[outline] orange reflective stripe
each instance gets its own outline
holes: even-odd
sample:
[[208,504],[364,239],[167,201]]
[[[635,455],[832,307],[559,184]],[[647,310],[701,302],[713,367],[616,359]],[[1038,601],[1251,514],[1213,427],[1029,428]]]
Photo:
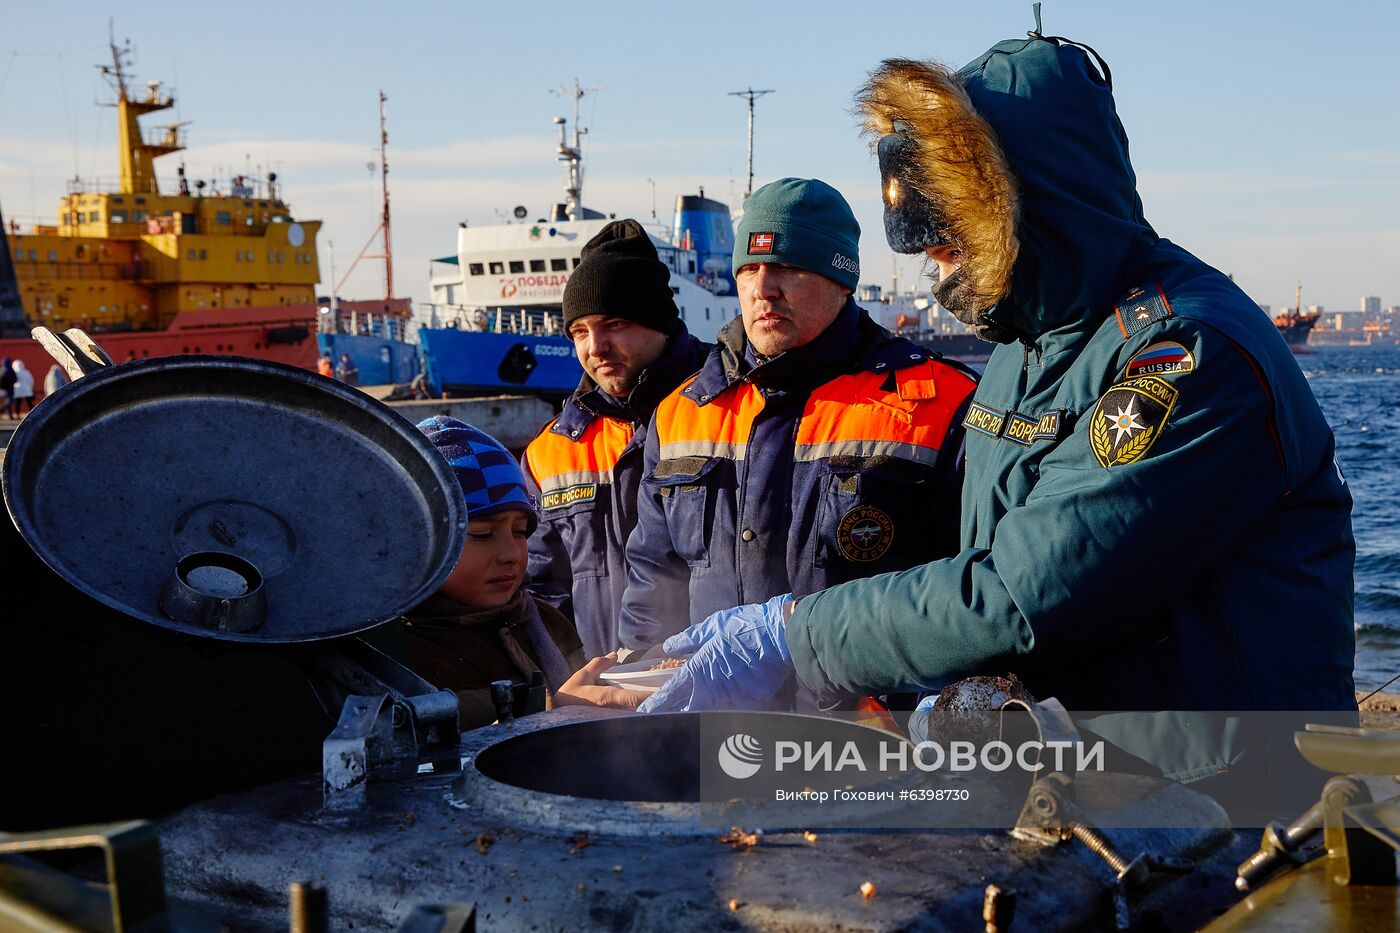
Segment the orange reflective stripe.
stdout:
[[757,388],[748,383],[743,383],[724,392],[716,399],[702,406],[679,394],[693,382],[693,378],[682,385],[661,403],[656,412],[656,428],[661,460],[690,456],[721,456],[739,461],[745,458],[746,444],[755,420],[764,407],[764,400]]
[[897,374],[895,391],[885,390],[887,374],[863,372],[840,377],[816,389],[809,398],[797,431],[796,460],[807,461],[836,456],[893,456],[933,463],[957,411],[976,386],[971,378],[955,370],[930,360],[912,368],[903,385],[933,394],[923,399],[903,397]]
[[553,421],[526,449],[525,458],[532,477],[543,493],[583,482],[611,482],[611,472],[634,433],[631,423],[610,418],[594,417],[579,439],[553,433]]

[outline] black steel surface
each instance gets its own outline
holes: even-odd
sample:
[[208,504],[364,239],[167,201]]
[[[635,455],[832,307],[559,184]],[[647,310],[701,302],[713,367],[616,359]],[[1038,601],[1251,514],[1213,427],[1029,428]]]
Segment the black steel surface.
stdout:
[[[404,613],[436,590],[454,566],[465,536],[465,513],[457,483],[445,461],[411,423],[352,388],[289,366],[230,357],[190,356],[139,361],[92,373],[36,407],[12,436],[2,473],[5,502],[16,527],[41,559],[78,589],[117,610],[162,628],[228,641],[283,643],[314,641],[363,630]],[[232,554],[252,564],[264,580],[266,617],[249,631],[218,630],[172,619],[159,609],[160,594],[182,557],[208,551]]]

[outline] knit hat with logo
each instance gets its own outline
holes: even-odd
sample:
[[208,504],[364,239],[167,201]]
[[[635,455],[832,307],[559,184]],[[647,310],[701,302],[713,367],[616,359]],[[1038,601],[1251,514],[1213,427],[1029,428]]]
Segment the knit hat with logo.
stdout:
[[760,187],[744,201],[744,213],[736,232],[732,261],[735,273],[744,265],[763,262],[776,262],[810,270],[853,290],[859,281],[859,226],[847,202],[837,190],[822,181],[813,179],[784,178]]
[[576,318],[598,314],[630,320],[668,335],[679,332],[681,323],[670,285],[670,271],[660,260],[650,237],[636,220],[628,219],[609,223],[582,247],[580,263],[571,273],[565,287],[562,304],[566,329]]
[[511,510],[519,510],[527,516],[529,530],[532,534],[539,520],[534,498],[527,491],[522,468],[514,456],[497,440],[475,427],[448,416],[437,415],[420,422],[417,427],[448,461],[462,489],[469,521]]

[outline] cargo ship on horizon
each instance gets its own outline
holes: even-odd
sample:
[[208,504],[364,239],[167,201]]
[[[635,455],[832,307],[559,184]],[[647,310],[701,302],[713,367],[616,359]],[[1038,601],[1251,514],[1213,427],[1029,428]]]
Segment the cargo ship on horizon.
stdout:
[[129,48],[110,40],[111,64],[100,67],[115,93],[119,136],[119,180],[72,179],[60,203],[56,222],[25,227],[0,217],[0,356],[20,359],[38,375],[53,363],[28,333],[39,324],[57,332],[75,326],[89,332],[117,363],[155,356],[195,353],[232,354],[315,368],[318,309],[315,289],[320,277],[316,243],[321,221],[296,219],[281,194],[275,172],[264,180],[238,175],[225,180],[189,180],[182,164],[169,194],[156,181],[155,159],[186,149],[183,122],[143,129],[139,117],[171,108],[175,98],[152,80],[141,95],[130,91]]
[[1295,305],[1272,318],[1275,325],[1290,347],[1296,352],[1308,352],[1307,344],[1309,336],[1321,315],[1316,312],[1302,312],[1301,307],[1301,283],[1298,283],[1295,293]]

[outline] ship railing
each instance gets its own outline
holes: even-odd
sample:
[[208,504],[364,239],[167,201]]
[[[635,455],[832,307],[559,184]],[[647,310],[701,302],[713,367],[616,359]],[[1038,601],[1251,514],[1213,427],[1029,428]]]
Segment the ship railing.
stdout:
[[171,149],[182,149],[186,147],[186,132],[181,128],[174,126],[158,126],[142,130],[143,143],[149,147]]
[[933,328],[925,327],[914,329],[905,328],[897,331],[899,335],[915,341],[923,338],[974,336],[973,332],[961,324]]
[[97,280],[141,280],[150,278],[149,264],[143,261],[137,261],[117,263],[73,261],[22,260],[15,257],[14,262],[17,274],[23,269],[25,278],[38,279]]
[[418,323],[412,319],[389,315],[340,310],[333,321],[328,307],[321,307],[321,320],[328,325],[321,328],[332,332],[400,341],[412,343],[416,341],[418,327]]
[[[282,196],[282,187],[279,180],[276,195],[270,194],[263,179],[247,175],[220,176],[198,179],[192,176],[186,178],[189,195],[209,197],[242,197],[246,199],[273,200]],[[105,176],[75,176],[65,181],[66,195],[85,194],[122,194],[120,176]],[[165,196],[176,196],[180,194],[180,180],[178,176],[157,176],[157,183],[161,194]],[[202,180],[206,183],[203,189],[198,189],[197,182]]]
[[432,328],[449,328],[472,332],[554,336],[564,336],[563,315],[559,309],[497,308],[485,308],[454,304],[421,302],[416,317],[421,326]]

